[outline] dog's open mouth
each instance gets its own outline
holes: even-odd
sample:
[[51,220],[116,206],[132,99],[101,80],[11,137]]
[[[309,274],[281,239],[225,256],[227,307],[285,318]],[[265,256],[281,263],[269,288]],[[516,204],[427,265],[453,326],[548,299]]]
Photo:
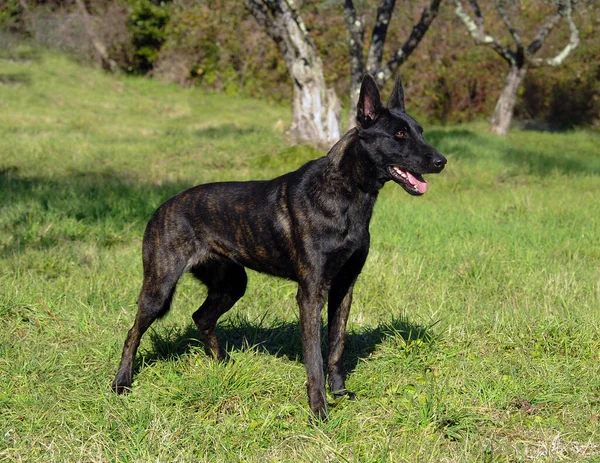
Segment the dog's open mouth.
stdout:
[[394,181],[399,184],[409,193],[413,195],[421,195],[425,193],[427,189],[427,183],[420,174],[404,170],[396,166],[390,166],[388,169]]

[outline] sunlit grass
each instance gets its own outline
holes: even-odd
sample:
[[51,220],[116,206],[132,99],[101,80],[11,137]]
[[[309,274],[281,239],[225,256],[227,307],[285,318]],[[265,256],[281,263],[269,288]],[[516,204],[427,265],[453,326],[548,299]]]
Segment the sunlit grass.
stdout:
[[316,427],[309,424],[294,283],[252,273],[246,295],[220,323],[218,333],[234,361],[222,366],[206,358],[189,318],[203,299],[204,289],[187,276],[179,286],[173,311],[143,339],[132,395],[120,398],[109,391],[127,329],[133,321],[141,277],[140,241],[146,221],[161,202],[180,190],[199,183],[227,179],[271,178],[323,154],[307,147],[288,148],[280,128],[289,118],[288,109],[256,101],[207,94],[137,78],[114,78],[52,54],[23,48],[3,51],[0,68],[4,84],[0,85],[0,360],[0,459],[11,461],[161,461],[287,462],[310,461],[397,462],[484,461],[595,461],[600,453],[598,394],[600,387],[600,156],[597,133],[582,132],[555,134],[514,131],[506,141],[489,135],[483,125],[425,129],[427,138],[450,159],[443,174],[429,177],[430,187],[426,196],[414,199],[392,184],[383,189],[373,219],[371,253],[356,288],[348,341],[348,387],[359,395],[356,402],[343,401],[332,407],[329,423]]

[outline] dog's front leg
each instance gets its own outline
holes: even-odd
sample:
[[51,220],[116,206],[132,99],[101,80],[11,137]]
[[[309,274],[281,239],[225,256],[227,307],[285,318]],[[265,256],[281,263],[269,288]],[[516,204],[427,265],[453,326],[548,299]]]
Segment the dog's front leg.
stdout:
[[325,391],[325,382],[320,337],[321,320],[320,313],[325,301],[326,289],[320,288],[313,284],[304,284],[300,283],[297,295],[297,299],[300,310],[300,322],[302,338],[304,362],[307,374],[307,389],[310,409],[316,418],[323,420],[327,418],[327,405]]
[[347,390],[345,384],[345,373],[343,365],[343,358],[345,345],[346,327],[352,301],[352,296],[354,284],[366,260],[368,248],[358,251],[350,258],[332,282],[328,298],[328,342],[329,346],[328,369],[328,376],[329,388],[336,398],[346,396],[352,400],[356,398],[355,394]]

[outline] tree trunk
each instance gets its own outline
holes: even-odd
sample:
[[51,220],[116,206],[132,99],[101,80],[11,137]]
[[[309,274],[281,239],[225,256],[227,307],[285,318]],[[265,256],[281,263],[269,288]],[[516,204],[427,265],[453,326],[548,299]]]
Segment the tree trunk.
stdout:
[[292,123],[288,133],[293,143],[307,143],[320,148],[329,149],[340,137],[341,108],[335,90],[327,88],[324,77],[322,61],[293,0],[245,0],[246,7],[265,31],[279,47],[293,82],[293,106]]
[[341,108],[338,97],[334,90],[326,87],[321,60],[318,56],[314,55],[308,60],[301,56],[295,57],[292,65],[288,64],[288,69],[293,81],[293,101],[292,122],[288,133],[293,143],[306,143],[328,150],[340,137]]
[[515,106],[517,99],[518,93],[527,71],[526,67],[511,66],[510,70],[506,78],[505,86],[497,102],[491,121],[491,129],[492,133],[503,136],[506,136],[509,132]]
[[357,104],[360,92],[360,87],[356,90],[353,81],[350,92],[350,105],[348,111],[347,130],[353,129],[356,125],[357,108],[356,105]]

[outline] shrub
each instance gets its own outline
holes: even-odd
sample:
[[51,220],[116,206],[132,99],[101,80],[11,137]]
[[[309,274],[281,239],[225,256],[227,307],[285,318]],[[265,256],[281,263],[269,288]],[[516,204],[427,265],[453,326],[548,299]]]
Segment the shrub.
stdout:
[[134,51],[133,70],[142,73],[146,73],[152,69],[160,51],[161,47],[166,40],[166,27],[169,21],[170,13],[164,2],[156,4],[148,0],[138,0],[133,3],[131,12],[127,21],[127,25],[131,35]]

